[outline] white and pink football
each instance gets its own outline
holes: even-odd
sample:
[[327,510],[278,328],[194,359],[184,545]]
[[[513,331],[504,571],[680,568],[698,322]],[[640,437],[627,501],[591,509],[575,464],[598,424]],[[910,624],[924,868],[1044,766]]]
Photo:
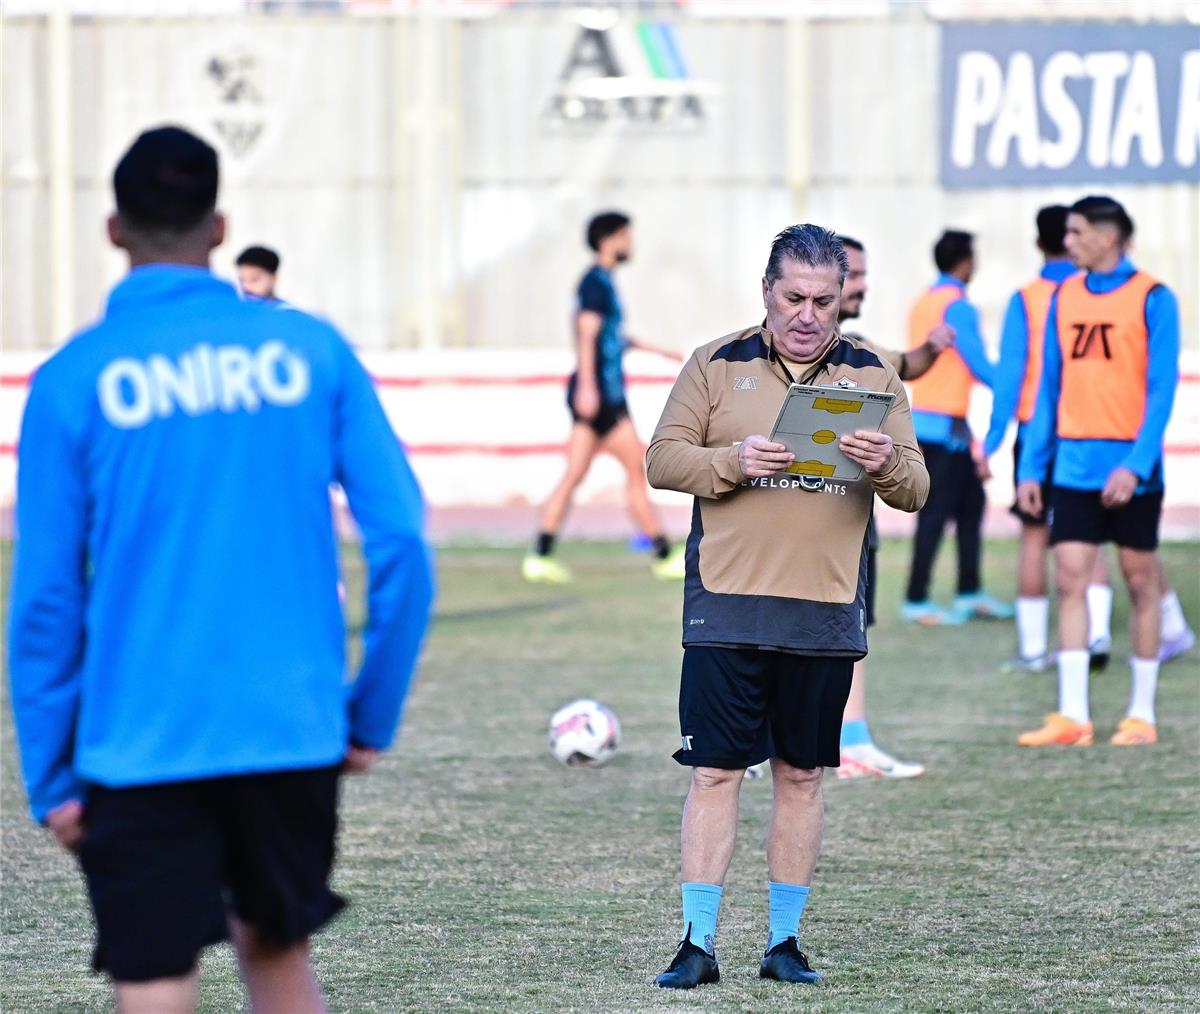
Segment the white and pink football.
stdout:
[[552,715],[549,725],[549,742],[551,751],[557,760],[569,766],[601,766],[615,755],[620,743],[620,724],[614,711],[592,699],[578,699],[560,708]]

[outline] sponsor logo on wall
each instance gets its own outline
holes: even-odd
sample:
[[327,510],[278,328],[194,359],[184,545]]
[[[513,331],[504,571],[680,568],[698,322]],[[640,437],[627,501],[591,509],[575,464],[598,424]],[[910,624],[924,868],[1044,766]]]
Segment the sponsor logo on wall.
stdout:
[[941,181],[948,186],[1066,183],[1200,180],[1200,32],[1195,25],[1037,22],[996,24],[964,23],[943,26],[941,76]]
[[587,126],[614,122],[647,125],[697,125],[705,120],[705,98],[713,92],[711,85],[693,78],[673,25],[667,21],[623,20],[614,12],[582,12],[545,113],[549,122]]

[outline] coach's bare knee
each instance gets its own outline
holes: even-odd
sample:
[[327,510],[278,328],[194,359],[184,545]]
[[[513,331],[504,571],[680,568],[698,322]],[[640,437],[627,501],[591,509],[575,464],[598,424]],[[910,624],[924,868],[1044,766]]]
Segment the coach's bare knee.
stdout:
[[691,787],[693,791],[714,793],[727,792],[739,786],[744,776],[744,769],[727,769],[707,767],[694,767],[692,771]]
[[777,792],[781,791],[793,796],[814,798],[819,796],[821,792],[823,768],[819,767],[808,769],[796,767],[778,758],[772,758],[771,765],[774,786]]

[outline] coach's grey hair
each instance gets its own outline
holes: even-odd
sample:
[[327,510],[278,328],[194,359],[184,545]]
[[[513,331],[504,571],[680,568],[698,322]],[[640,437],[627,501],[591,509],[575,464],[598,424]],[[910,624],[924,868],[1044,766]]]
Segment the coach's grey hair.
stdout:
[[772,284],[782,275],[782,260],[789,259],[801,264],[814,267],[828,266],[838,269],[839,285],[843,283],[848,272],[848,259],[844,248],[836,233],[814,224],[806,223],[787,227],[774,238],[765,272],[768,285]]

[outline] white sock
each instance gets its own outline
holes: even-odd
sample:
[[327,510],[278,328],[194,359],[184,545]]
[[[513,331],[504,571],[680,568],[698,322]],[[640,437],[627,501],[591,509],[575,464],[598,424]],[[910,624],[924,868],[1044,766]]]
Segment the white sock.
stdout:
[[1058,652],[1059,694],[1059,712],[1075,721],[1085,723],[1090,721],[1088,697],[1089,685],[1089,654],[1087,650],[1063,651]]
[[1019,597],[1016,601],[1016,615],[1020,654],[1022,658],[1029,659],[1042,656],[1046,653],[1047,647],[1048,612],[1049,608],[1048,599],[1044,597]]
[[1181,637],[1188,628],[1176,591],[1172,590],[1163,595],[1161,606],[1162,620],[1161,632],[1163,640],[1171,640]]
[[1111,639],[1111,620],[1113,600],[1113,592],[1111,586],[1106,584],[1088,584],[1086,591],[1089,631],[1088,641],[1089,645],[1103,639]]
[[1131,697],[1128,712],[1129,717],[1141,719],[1152,724],[1156,724],[1155,711],[1155,700],[1159,663],[1157,659],[1146,659],[1131,657],[1132,682]]

